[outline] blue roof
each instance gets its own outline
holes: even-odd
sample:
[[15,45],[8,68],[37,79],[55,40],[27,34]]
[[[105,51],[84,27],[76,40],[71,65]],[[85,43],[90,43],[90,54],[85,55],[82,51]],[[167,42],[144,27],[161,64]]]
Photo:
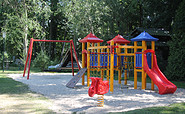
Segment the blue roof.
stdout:
[[156,38],[155,38],[151,36],[151,35],[144,31],[145,32],[143,32],[139,35],[136,37],[131,39],[131,41],[156,41],[160,39]]

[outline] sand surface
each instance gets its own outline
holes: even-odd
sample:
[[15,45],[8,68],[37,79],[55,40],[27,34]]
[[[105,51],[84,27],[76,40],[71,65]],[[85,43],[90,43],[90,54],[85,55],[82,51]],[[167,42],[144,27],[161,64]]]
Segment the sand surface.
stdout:
[[114,90],[113,94],[111,93],[110,92],[104,95],[104,107],[97,107],[97,94],[93,97],[89,97],[88,94],[88,87],[84,86],[81,86],[81,79],[79,82],[76,87],[77,88],[71,89],[73,88],[67,88],[66,85],[68,82],[73,76],[69,73],[32,73],[29,80],[26,79],[26,77],[22,77],[22,74],[11,74],[8,76],[14,79],[14,80],[19,81],[28,85],[30,89],[31,90],[37,93],[42,94],[48,98],[53,102],[53,106],[49,107],[51,109],[58,113],[71,113],[75,112],[79,113],[83,112],[88,113],[101,113],[116,112],[120,112],[149,107],[160,106],[167,106],[173,103],[176,103],[185,102],[185,89],[178,88],[176,92],[173,94],[159,95],[157,89],[156,85],[155,87],[155,91],[151,91],[150,89],[151,85],[147,83],[147,89],[145,90],[141,90],[141,84],[142,83],[138,82],[138,89],[134,89],[133,87],[134,85],[133,81],[128,81],[128,86],[121,85],[120,86],[116,80],[114,83]]

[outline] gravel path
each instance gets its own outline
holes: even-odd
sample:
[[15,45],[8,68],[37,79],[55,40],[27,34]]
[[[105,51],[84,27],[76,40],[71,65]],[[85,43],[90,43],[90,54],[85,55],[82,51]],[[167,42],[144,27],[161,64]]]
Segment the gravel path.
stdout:
[[43,95],[52,100],[53,104],[53,106],[49,108],[51,109],[58,113],[70,113],[75,112],[82,113],[80,112],[93,113],[98,113],[119,112],[128,111],[130,110],[139,109],[147,107],[160,106],[166,106],[175,103],[185,102],[185,89],[178,88],[176,92],[174,94],[160,95],[156,92],[157,91],[157,87],[155,87],[155,91],[153,91],[149,90],[150,88],[150,84],[146,84],[148,89],[144,90],[140,90],[141,84],[142,83],[138,82],[138,89],[133,89],[133,81],[128,81],[129,86],[125,86],[121,87],[116,80],[114,83],[114,92],[112,95],[110,92],[104,95],[105,103],[104,107],[97,107],[97,94],[93,97],[89,97],[88,94],[88,87],[84,86],[81,86],[81,80],[80,80],[75,89],[68,88],[65,86],[70,79],[72,78],[71,73],[36,73],[32,73],[29,80],[26,80],[28,79],[22,77],[22,74],[11,74],[8,76],[14,79],[14,80],[19,81],[26,84],[30,87],[31,90]]

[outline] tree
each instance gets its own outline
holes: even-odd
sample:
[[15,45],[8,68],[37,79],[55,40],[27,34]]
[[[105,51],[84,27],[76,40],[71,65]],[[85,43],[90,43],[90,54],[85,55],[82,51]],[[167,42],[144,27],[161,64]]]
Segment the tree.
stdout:
[[182,0],[154,0],[156,1],[152,0],[149,0],[145,1],[145,3],[146,8],[145,11],[144,26],[150,28],[165,28],[163,29],[170,31],[171,33],[171,26],[174,20],[176,12],[177,9]]
[[168,63],[166,75],[167,74],[171,80],[185,81],[185,66],[184,62],[185,58],[185,45],[184,47],[185,41],[185,32],[184,34],[185,28],[185,6],[185,0],[183,0],[180,4],[177,11],[176,12],[175,20],[173,26],[172,42],[171,40],[169,43],[170,51],[170,55],[168,59]]
[[46,3],[47,2],[45,2],[41,0],[33,0],[35,1],[29,0],[18,0],[20,1],[13,0],[15,1],[10,0],[6,0],[5,2],[4,0],[4,8],[6,9],[4,13],[3,14],[6,18],[4,22],[5,23],[3,27],[1,28],[5,30],[7,34],[6,43],[6,49],[9,55],[14,56],[15,56],[18,58],[23,58],[25,61],[25,57],[26,53],[29,39],[34,36],[37,38],[41,38],[45,37],[46,32],[42,29],[45,29],[41,26],[40,21],[40,16],[42,16],[46,19],[48,19],[48,15],[50,12],[50,11]]

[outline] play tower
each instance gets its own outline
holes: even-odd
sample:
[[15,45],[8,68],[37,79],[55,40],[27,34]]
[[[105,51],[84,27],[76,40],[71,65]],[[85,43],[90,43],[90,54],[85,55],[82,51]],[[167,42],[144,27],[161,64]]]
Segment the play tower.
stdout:
[[[154,84],[158,85],[159,90],[159,94],[173,93],[176,91],[177,87],[173,84],[167,80],[163,73],[159,70],[157,63],[155,52],[155,43],[158,39],[153,37],[146,32],[145,31],[136,37],[131,39],[134,43],[134,45],[129,45],[130,43],[131,42],[125,39],[120,35],[117,35],[116,37],[111,40],[106,42],[110,45],[104,46],[100,46],[100,42],[104,41],[100,39],[95,36],[95,35],[91,33],[87,35],[84,39],[80,40],[82,44],[82,66],[83,68],[87,67],[87,86],[90,86],[90,77],[101,77],[102,81],[105,77],[109,82],[110,88],[110,92],[113,92],[114,83],[115,73],[118,72],[118,83],[121,84],[121,75],[124,70],[124,74],[125,86],[127,83],[127,70],[130,68],[127,66],[133,66],[134,74],[134,89],[137,89],[137,81],[138,75],[137,75],[140,71],[142,78],[142,89],[146,89],[146,79],[147,73],[152,80],[151,85],[151,89],[154,90]],[[84,85],[84,74],[82,77],[82,85]]]
[[[90,63],[86,61],[88,61],[87,58],[87,50],[86,50],[87,49],[91,46],[92,47],[96,46],[100,46],[100,43],[104,41],[101,39],[100,39],[93,34],[91,33],[86,36],[86,37],[79,41],[80,42],[82,43],[82,68],[83,68],[87,67],[87,74],[89,78],[90,76],[89,77],[90,73],[90,68],[88,66],[90,65],[87,63]],[[82,77],[82,85],[84,85],[84,80],[85,82],[84,78],[84,74]],[[89,86],[89,81],[91,80],[87,78],[87,86]],[[86,48],[85,50],[85,48],[86,46]]]
[[[134,44],[134,48],[135,46],[134,51],[135,55],[134,59],[135,57],[134,68],[134,89],[137,89],[137,73],[140,72],[141,72],[142,78],[142,89],[145,89],[146,87],[146,73],[144,71],[143,67],[144,63],[143,58],[144,57],[143,54],[144,51],[147,50],[147,42],[151,44],[148,45],[151,45],[151,48],[149,48],[155,51],[155,41],[159,40],[158,39],[153,37],[146,32],[145,31],[143,32],[139,35],[136,37],[131,39],[132,42],[133,40]],[[153,65],[153,58],[151,58],[150,60],[151,68]],[[154,90],[154,84],[152,80],[151,85],[151,89]],[[138,46],[139,42],[141,45],[142,46]],[[143,49],[141,50],[139,52],[139,49]],[[151,54],[150,56],[152,57]]]

